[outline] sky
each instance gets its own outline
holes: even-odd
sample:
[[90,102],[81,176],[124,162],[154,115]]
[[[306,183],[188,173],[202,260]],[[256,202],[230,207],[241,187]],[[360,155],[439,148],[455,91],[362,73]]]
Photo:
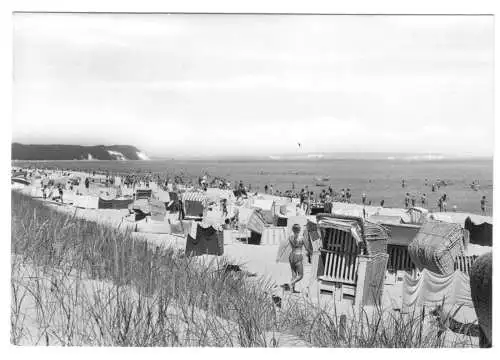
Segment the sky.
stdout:
[[263,155],[303,152],[412,152],[492,156],[494,151],[493,111],[494,23],[492,16],[377,16],[114,14],[14,14],[13,141],[32,144],[135,145],[150,156]]

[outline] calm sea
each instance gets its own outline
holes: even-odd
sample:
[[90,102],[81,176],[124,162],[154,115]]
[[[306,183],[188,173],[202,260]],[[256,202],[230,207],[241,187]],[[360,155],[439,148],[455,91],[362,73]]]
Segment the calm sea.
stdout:
[[[262,191],[266,184],[283,191],[294,187],[299,190],[307,185],[315,194],[324,188],[316,185],[315,177],[329,177],[327,184],[338,190],[342,188],[350,188],[353,195],[352,201],[360,203],[363,191],[367,194],[367,198],[374,206],[384,199],[386,207],[404,207],[405,192],[415,193],[420,199],[420,194],[426,193],[430,208],[437,208],[437,200],[443,193],[447,193],[449,212],[455,204],[458,211],[480,213],[480,198],[485,195],[488,202],[488,212],[491,216],[493,184],[493,159],[441,160],[406,160],[316,159],[314,160],[158,160],[148,161],[91,161],[15,162],[16,166],[33,165],[74,169],[94,169],[114,171],[146,171],[168,173],[182,173],[196,177],[206,172],[213,176],[222,176],[234,182],[242,180],[246,184],[251,184],[253,189]],[[430,184],[437,179],[445,180],[452,183],[436,192],[431,192]],[[474,179],[480,182],[480,189],[476,191],[472,190],[469,185]],[[408,186],[402,188],[400,181],[404,178]],[[429,186],[425,186],[426,177],[429,181]]]

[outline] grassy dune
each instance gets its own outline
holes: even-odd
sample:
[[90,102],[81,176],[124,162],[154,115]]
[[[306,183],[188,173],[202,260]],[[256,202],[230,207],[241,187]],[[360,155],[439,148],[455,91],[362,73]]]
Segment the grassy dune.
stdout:
[[[153,248],[141,239],[135,238],[126,230],[113,228],[52,210],[40,202],[12,191],[12,216],[11,343],[24,345],[190,346],[293,346],[364,347],[437,347],[445,345],[445,338],[436,336],[439,326],[427,326],[424,332],[422,324],[430,321],[417,314],[395,315],[378,311],[372,317],[363,312],[355,319],[347,320],[336,314],[334,309],[321,308],[302,300],[284,299],[281,309],[276,307],[271,297],[272,286],[262,280],[245,278],[244,274],[224,271],[225,259],[218,260],[218,264],[205,264],[171,249]],[[448,343],[447,346],[471,346],[470,343]]]

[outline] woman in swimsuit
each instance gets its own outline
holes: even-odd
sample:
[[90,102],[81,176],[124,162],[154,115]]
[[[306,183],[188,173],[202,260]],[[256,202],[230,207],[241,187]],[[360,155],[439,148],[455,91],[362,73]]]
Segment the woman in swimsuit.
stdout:
[[292,292],[297,293],[299,292],[295,290],[295,284],[302,280],[303,276],[303,248],[306,247],[308,255],[311,253],[310,249],[307,247],[302,234],[300,234],[301,228],[299,224],[294,224],[292,227],[293,234],[288,239],[292,250],[289,256],[289,261],[292,273],[292,279],[290,285]]

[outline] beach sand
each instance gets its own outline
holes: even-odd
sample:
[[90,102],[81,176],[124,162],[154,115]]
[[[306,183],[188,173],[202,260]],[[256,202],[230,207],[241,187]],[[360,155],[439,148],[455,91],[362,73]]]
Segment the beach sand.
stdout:
[[[335,301],[332,295],[319,293],[315,274],[312,274],[312,265],[305,263],[303,280],[296,285],[301,294],[292,294],[279,286],[290,282],[291,272],[288,264],[275,262],[279,245],[251,245],[238,241],[232,241],[224,244],[224,256],[232,263],[240,265],[244,270],[268,281],[275,286],[275,294],[281,297],[284,302],[301,300],[311,302],[323,307],[331,307],[334,302],[338,314],[347,314],[349,318],[354,317],[356,312],[351,301]],[[135,227],[135,223],[125,218],[129,213],[127,209],[121,210],[83,209],[64,204],[58,204],[46,201],[46,204],[56,210],[89,220],[115,227],[133,230]],[[165,247],[172,247],[179,250],[185,250],[186,240],[185,236],[166,234],[155,234],[135,232],[132,234],[139,239],[143,239],[154,246]],[[403,283],[399,281],[392,281],[388,280],[384,288],[381,308],[392,313],[402,308],[402,297]],[[395,209],[365,206],[367,216],[378,213],[382,215],[395,216],[400,216],[405,213],[405,209]],[[339,203],[334,203],[333,212],[351,213],[362,212],[362,205]],[[454,221],[461,222],[470,214],[460,213],[447,213]],[[475,314],[473,310],[462,312],[462,319],[471,322],[475,321]],[[206,255],[197,257],[199,261],[217,263],[217,256]],[[447,330],[447,340],[462,336]],[[217,219],[220,213],[215,212],[207,217]],[[20,191],[30,194],[28,187]],[[485,217],[485,220],[491,221],[491,218]],[[176,216],[171,215],[173,221]],[[478,215],[473,215],[477,220]],[[252,282],[252,277],[247,278]]]

